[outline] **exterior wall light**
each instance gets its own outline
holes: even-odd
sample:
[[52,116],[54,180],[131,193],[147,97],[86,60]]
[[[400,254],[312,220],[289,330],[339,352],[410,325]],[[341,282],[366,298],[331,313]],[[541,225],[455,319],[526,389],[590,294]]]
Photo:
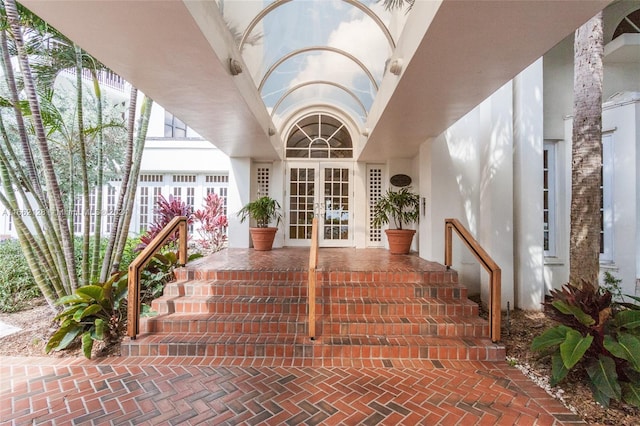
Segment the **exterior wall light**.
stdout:
[[402,59],[398,58],[393,60],[392,60],[389,66],[389,71],[393,74],[397,76],[399,76],[402,71],[403,63]]
[[229,68],[231,75],[235,76],[241,73],[242,73],[243,69],[241,63],[237,60],[230,58],[229,61]]

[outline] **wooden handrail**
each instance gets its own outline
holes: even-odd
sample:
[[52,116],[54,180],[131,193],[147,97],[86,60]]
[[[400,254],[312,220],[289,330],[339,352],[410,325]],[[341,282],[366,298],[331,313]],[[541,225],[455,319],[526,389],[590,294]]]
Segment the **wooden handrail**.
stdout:
[[183,216],[179,216],[172,219],[148,245],[142,251],[133,261],[128,268],[128,313],[127,335],[134,340],[139,333],[139,322],[141,305],[140,296],[140,276],[143,269],[151,259],[170,237],[178,230],[178,261],[181,266],[187,264],[187,217]]
[[318,239],[317,224],[318,220],[315,216],[312,221],[312,234],[310,252],[308,276],[308,323],[309,325],[308,330],[309,336],[313,341],[316,336],[316,273],[318,257]]
[[489,314],[490,332],[490,337],[493,342],[499,342],[501,337],[501,269],[493,260],[466,228],[457,219],[449,218],[445,220],[445,257],[444,262],[448,269],[452,264],[452,230],[455,230],[458,235],[472,253],[489,274],[490,288]]

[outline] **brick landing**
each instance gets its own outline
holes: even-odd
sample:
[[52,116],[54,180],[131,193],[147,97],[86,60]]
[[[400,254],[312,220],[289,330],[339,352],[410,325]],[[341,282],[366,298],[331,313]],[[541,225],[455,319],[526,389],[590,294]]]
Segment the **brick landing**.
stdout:
[[249,367],[219,365],[218,359],[174,357],[124,357],[95,360],[48,358],[18,358],[0,357],[0,424],[5,425],[330,425],[560,425],[586,424],[505,362],[422,361],[405,368]]

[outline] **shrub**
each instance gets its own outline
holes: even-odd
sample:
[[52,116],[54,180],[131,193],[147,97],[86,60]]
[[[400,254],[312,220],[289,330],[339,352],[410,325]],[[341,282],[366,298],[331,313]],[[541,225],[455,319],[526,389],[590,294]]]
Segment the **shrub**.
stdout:
[[139,254],[137,248],[140,244],[140,240],[139,236],[134,238],[127,238],[119,266],[119,271],[128,271],[128,267]]
[[608,271],[604,272],[603,282],[599,289],[610,291],[612,298],[612,303],[615,305],[620,302],[624,302],[624,298],[621,287],[622,280],[616,277]]
[[23,253],[20,245],[17,240],[5,240],[0,243],[0,311],[7,312],[16,312],[21,310],[26,307],[28,301],[39,296],[41,294],[34,280]]
[[[163,229],[172,220],[178,216],[187,216],[189,225],[193,222],[193,209],[184,202],[179,199],[169,196],[169,200],[160,195],[157,202],[157,205],[154,211],[158,218],[140,238],[140,243],[136,248],[137,251],[142,251]],[[171,245],[177,241],[177,232],[167,240],[167,245]]]
[[124,327],[126,316],[127,274],[115,274],[106,282],[102,284],[88,285],[78,288],[73,294],[61,298],[55,303],[66,306],[64,310],[53,319],[60,322],[60,327],[49,340],[45,348],[46,353],[65,349],[79,338],[82,343],[82,349],[85,357],[91,358],[94,341],[103,341],[107,346],[119,340]]
[[[545,352],[551,356],[552,364],[551,384],[554,386],[563,380],[571,369],[580,365],[584,367],[590,379],[590,384],[595,400],[605,407],[609,405],[611,399],[624,401],[640,408],[640,305],[629,303],[619,304],[619,309],[614,310],[612,306],[612,294],[606,289],[599,290],[585,282],[581,288],[568,284],[560,290],[551,291],[552,299],[545,304],[551,307],[551,313],[560,324],[548,330],[533,340],[531,349]],[[639,303],[640,298],[628,296]]]
[[[150,304],[152,300],[162,295],[165,285],[174,279],[174,270],[180,266],[178,259],[178,253],[173,251],[166,251],[162,253],[156,253],[151,259],[147,265],[142,271],[140,284],[141,288],[141,304]],[[188,262],[203,256],[197,252],[188,256]]]
[[224,208],[223,199],[215,193],[209,193],[205,199],[204,209],[198,210],[194,213],[194,217],[200,224],[198,232],[202,238],[198,241],[203,248],[214,252],[221,250],[227,238],[226,233],[226,228],[228,225],[227,217],[224,213]]

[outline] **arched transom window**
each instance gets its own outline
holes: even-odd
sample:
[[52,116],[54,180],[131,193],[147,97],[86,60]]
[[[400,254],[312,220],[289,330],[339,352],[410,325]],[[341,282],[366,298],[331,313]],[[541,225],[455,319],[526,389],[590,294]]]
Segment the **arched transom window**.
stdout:
[[640,33],[640,9],[638,9],[626,16],[620,23],[614,32],[612,39],[616,38],[623,34],[630,33]]
[[293,127],[287,140],[286,149],[286,158],[353,158],[353,147],[351,137],[345,125],[341,121],[334,117],[324,114],[319,113],[307,116],[299,120]]

